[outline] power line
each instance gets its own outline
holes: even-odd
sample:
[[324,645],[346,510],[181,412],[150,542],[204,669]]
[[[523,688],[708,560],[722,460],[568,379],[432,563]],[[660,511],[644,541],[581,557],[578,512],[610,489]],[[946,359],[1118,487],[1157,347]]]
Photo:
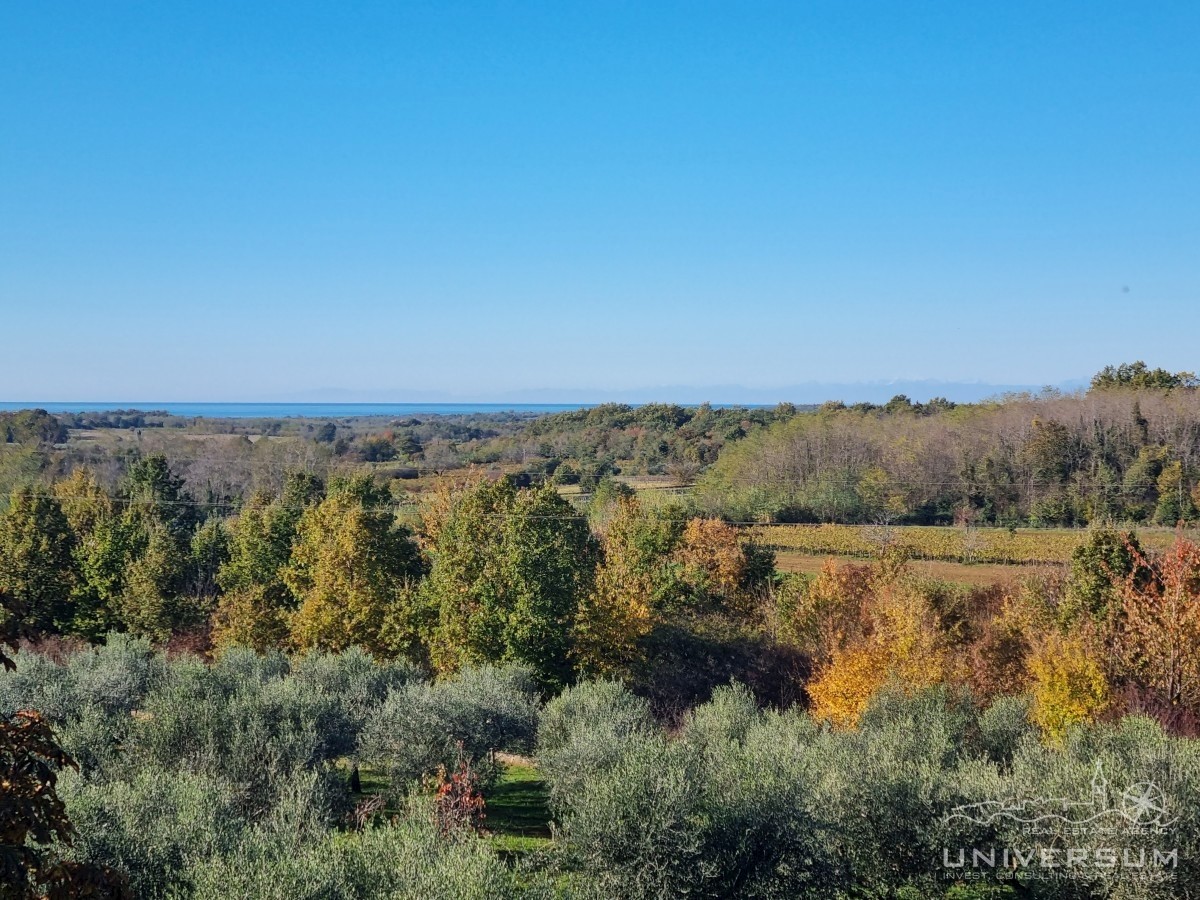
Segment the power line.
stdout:
[[[151,506],[157,505],[202,507],[210,509],[224,509],[236,511],[275,509],[302,512],[312,508],[315,504],[309,506],[285,505],[273,502],[262,505],[241,504],[233,501],[161,500],[150,498],[123,498],[105,494],[70,498],[74,502],[84,501],[96,503],[105,502],[128,506],[138,505]],[[818,523],[765,522],[757,520],[722,520],[726,525],[749,528],[765,528],[817,529],[832,525],[860,530],[923,528],[951,528],[957,530],[959,526],[914,526],[883,524],[853,524],[826,522]],[[535,514],[516,512],[501,513],[479,513],[479,518],[500,520],[516,518],[553,521],[578,521],[590,519],[585,513],[563,514]],[[419,508],[422,503],[398,503],[363,505],[363,509],[370,511],[396,511],[403,508]],[[704,516],[693,516],[687,518],[655,519],[662,523],[683,524]],[[57,495],[45,493],[32,493],[27,495],[34,498],[61,500]],[[1062,525],[1044,529],[1026,526],[1023,531],[1062,530]],[[989,526],[996,530],[1007,530],[1000,526]],[[1085,527],[1070,530],[1087,531]]]

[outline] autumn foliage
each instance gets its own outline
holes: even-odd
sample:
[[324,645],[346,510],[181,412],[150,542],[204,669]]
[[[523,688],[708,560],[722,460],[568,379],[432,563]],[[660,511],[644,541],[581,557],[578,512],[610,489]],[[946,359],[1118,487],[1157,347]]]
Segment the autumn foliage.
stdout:
[[827,661],[807,688],[814,715],[842,727],[855,725],[874,695],[888,683],[909,694],[952,678],[954,662],[948,651],[948,636],[942,632],[928,597],[900,561],[885,558],[868,570],[851,571],[844,576],[827,566],[813,585],[816,595],[805,613],[812,617],[817,652]]
[[461,749],[457,764],[451,772],[444,767],[440,768],[434,777],[434,813],[436,826],[443,836],[462,829],[481,830],[485,820],[485,802],[479,776],[471,765],[468,758],[463,755]]
[[1149,569],[1154,575],[1148,579],[1138,578],[1136,570],[1119,581],[1120,611],[1114,644],[1120,674],[1157,695],[1164,705],[1196,708],[1200,703],[1200,546],[1182,538],[1153,560],[1140,551],[1134,551],[1138,569]]
[[1145,551],[1132,536],[1097,530],[1076,553],[1070,576],[1036,570],[1008,586],[1001,598],[955,593],[920,579],[886,555],[870,567],[826,563],[791,609],[790,632],[817,664],[816,676],[806,686],[814,714],[842,728],[854,725],[877,692],[889,685],[910,694],[934,683],[965,689],[981,704],[1006,694],[1028,694],[1031,719],[1048,743],[1061,745],[1071,727],[1131,711],[1153,715],[1169,728],[1200,719],[1200,547],[1181,536],[1162,552]]
[[1033,705],[1032,718],[1050,743],[1061,744],[1071,726],[1092,721],[1108,705],[1109,689],[1102,666],[1082,639],[1053,633],[1043,639],[1029,659],[1028,669],[1032,682]]
[[[20,710],[9,716],[0,717],[0,900],[63,900],[84,897],[119,899],[129,897],[123,877],[106,867],[78,864],[58,859],[53,851],[54,845],[70,845],[75,833],[57,789],[58,771],[78,766],[62,748],[44,716],[35,710]],[[19,601],[0,590],[0,672],[15,668],[6,650],[16,646],[21,633]]]

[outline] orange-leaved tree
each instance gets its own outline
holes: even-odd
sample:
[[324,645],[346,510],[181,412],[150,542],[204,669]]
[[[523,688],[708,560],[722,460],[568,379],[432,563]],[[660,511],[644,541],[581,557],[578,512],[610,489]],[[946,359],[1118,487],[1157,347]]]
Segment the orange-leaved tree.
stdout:
[[850,727],[856,724],[875,694],[886,684],[892,684],[907,694],[956,678],[953,661],[936,615],[922,586],[906,568],[892,560],[887,560],[875,567],[869,589],[863,601],[865,620],[859,627],[862,637],[833,645],[828,660],[808,687],[814,715],[841,727]]
[[1132,574],[1120,580],[1121,614],[1114,643],[1118,675],[1153,693],[1167,706],[1200,707],[1200,547],[1179,535],[1169,549],[1150,559],[1138,549],[1134,551],[1138,569],[1149,568],[1154,576],[1140,579]]
[[766,548],[744,539],[739,529],[719,519],[698,517],[687,520],[674,555],[681,567],[681,577],[690,589],[695,600],[713,603],[731,612],[745,615],[754,612],[757,588],[763,587],[774,570],[774,554]]

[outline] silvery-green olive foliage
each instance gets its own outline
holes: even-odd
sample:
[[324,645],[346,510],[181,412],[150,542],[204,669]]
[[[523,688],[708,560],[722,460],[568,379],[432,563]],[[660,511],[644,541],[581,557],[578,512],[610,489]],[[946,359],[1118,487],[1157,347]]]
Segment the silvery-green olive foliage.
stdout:
[[[1153,721],[1134,717],[1075,729],[1062,749],[1039,744],[1020,699],[1003,699],[983,711],[939,688],[913,696],[886,692],[875,700],[856,730],[834,731],[799,712],[759,710],[743,687],[721,688],[670,734],[628,715],[639,703],[617,684],[579,684],[545,706],[538,759],[550,782],[562,865],[580,891],[606,898],[728,897],[765,898],[974,898],[1016,896],[1043,898],[1123,898],[1129,900],[1191,896],[1200,876],[1200,745],[1165,735]],[[1132,853],[1179,850],[1170,880],[1155,882],[1134,868],[1094,869],[1084,877],[1042,881],[1026,870],[1007,883],[991,875],[957,884],[942,855],[960,848],[1028,847],[1032,841],[1091,853],[1113,843],[1113,835],[1097,831],[1082,835],[1061,822],[1035,840],[1016,822],[950,816],[958,806],[1026,798],[1078,798],[1087,803],[1096,789],[1097,762],[1105,775],[1110,802],[1118,806],[1127,787],[1149,782],[1161,786],[1174,823],[1163,831],[1120,838]]]
[[551,807],[560,816],[568,811],[570,802],[593,772],[602,771],[621,756],[631,741],[651,734],[654,729],[648,703],[615,680],[587,681],[566,689],[546,704],[540,718],[537,737],[537,758],[539,766],[549,780]]
[[187,656],[167,662],[143,641],[113,635],[107,645],[78,653],[59,664],[30,651],[17,654],[17,671],[0,674],[0,705],[6,711],[30,707],[44,710],[81,769],[61,773],[60,790],[79,835],[72,845],[57,848],[66,861],[111,865],[128,876],[133,896],[144,898],[423,898],[538,898],[551,896],[543,876],[516,872],[474,833],[446,835],[438,828],[426,801],[405,801],[395,818],[359,833],[344,828],[352,802],[343,758],[356,752],[360,732],[369,722],[381,736],[401,697],[426,699],[432,715],[406,734],[416,746],[444,748],[457,742],[483,759],[500,749],[527,753],[533,746],[540,700],[529,671],[516,667],[484,667],[431,685],[406,663],[378,663],[360,650],[297,657],[232,649],[210,664]]
[[[965,900],[1006,897],[1136,900],[1194,896],[1200,880],[1200,742],[1169,736],[1151,719],[1135,717],[1073,728],[1060,748],[1040,743],[1023,698],[1001,698],[985,709],[946,689],[880,693],[854,730],[833,730],[797,710],[761,709],[745,687],[730,685],[668,727],[655,722],[646,701],[615,681],[580,682],[543,703],[529,670],[511,666],[471,668],[434,682],[403,664],[377,663],[361,651],[293,657],[231,650],[210,664],[187,656],[167,661],[141,640],[116,637],[58,663],[29,652],[17,653],[17,671],[0,674],[0,710],[42,709],[81,769],[61,773],[59,788],[79,837],[57,850],[66,861],[113,866],[128,875],[135,896],[151,898],[508,898],[875,898]],[[1144,795],[1154,802],[1151,827],[1121,836],[1119,846],[1136,853],[1175,852],[1171,878],[1155,882],[1135,867],[1088,870],[1064,881],[1038,881],[1019,869],[1008,883],[993,876],[959,883],[944,865],[944,851],[1030,846],[1031,838],[1017,821],[950,815],[955,809],[978,803],[1093,801],[1112,819]],[[487,775],[499,751],[531,755],[548,784],[555,839],[538,872],[502,860],[484,839],[467,832],[444,833],[413,781],[465,756]],[[391,773],[394,794],[387,818],[359,832],[350,827],[347,766],[356,759]],[[1113,842],[1113,834],[1051,822],[1037,843],[1094,854]]]
[[438,682],[412,682],[393,689],[367,719],[358,745],[361,759],[389,771],[394,788],[404,790],[410,783],[443,767],[452,771],[461,753],[487,778],[493,773],[495,752],[526,753],[532,749],[537,729],[539,701],[536,685],[529,669],[516,666],[486,666],[465,670]]

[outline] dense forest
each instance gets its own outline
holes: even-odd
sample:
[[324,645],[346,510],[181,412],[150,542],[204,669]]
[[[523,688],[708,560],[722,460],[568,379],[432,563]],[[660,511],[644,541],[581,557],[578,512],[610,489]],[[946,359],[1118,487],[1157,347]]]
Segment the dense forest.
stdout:
[[697,494],[705,507],[735,519],[787,521],[1081,525],[1099,522],[1175,523],[1196,518],[1200,498],[1200,391],[1192,387],[1134,389],[1126,386],[1108,386],[1098,377],[1098,385],[1084,395],[1011,397],[997,402],[955,407],[948,404],[915,405],[900,397],[881,408],[832,404],[755,433],[728,450],[705,475]]

